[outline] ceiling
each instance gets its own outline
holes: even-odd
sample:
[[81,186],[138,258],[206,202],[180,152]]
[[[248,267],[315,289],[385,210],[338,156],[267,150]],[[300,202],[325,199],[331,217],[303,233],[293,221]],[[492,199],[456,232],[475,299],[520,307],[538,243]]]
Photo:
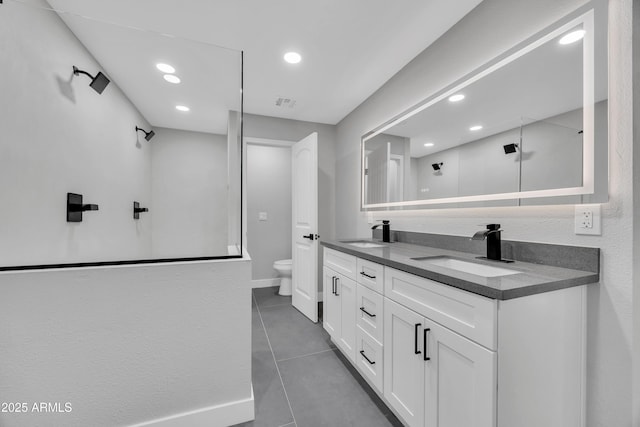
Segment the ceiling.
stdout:
[[[482,0],[347,0],[310,1],[306,0],[182,0],[178,2],[166,0],[49,0],[49,4],[58,10],[71,12],[61,16],[113,80],[127,95],[152,125],[221,133],[226,133],[227,109],[239,107],[239,51],[244,51],[244,111],[255,114],[332,124],[336,124],[371,95],[406,64],[475,7]],[[152,66],[160,60],[173,63],[183,83],[169,86]],[[73,14],[148,31],[135,31],[74,18]],[[283,62],[284,53],[291,50],[299,52],[303,58],[301,63],[293,65]],[[188,101],[193,110],[178,116],[170,103]],[[295,100],[293,108],[275,105],[278,98]],[[222,67],[214,62],[217,55],[226,61]],[[38,3],[42,0],[22,1]]]

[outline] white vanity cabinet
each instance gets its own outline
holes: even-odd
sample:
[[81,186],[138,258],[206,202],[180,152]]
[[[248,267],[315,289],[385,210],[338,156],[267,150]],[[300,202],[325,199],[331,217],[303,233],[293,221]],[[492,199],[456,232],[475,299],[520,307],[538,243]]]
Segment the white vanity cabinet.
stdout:
[[325,258],[323,270],[323,325],[339,348],[352,362],[356,362],[356,284],[355,280],[356,258],[350,255],[328,249],[325,249]]
[[334,341],[389,407],[408,427],[585,427],[586,286],[578,286],[503,300],[497,300],[329,249],[325,248],[324,325]]
[[496,353],[485,348],[385,297],[385,336],[384,397],[410,427],[448,427],[459,426],[472,427],[495,427],[496,375]]

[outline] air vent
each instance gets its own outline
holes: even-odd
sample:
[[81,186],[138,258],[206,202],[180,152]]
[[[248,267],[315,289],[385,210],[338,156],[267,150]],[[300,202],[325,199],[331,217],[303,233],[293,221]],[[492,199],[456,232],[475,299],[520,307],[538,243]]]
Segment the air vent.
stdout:
[[285,108],[292,108],[296,105],[296,100],[289,98],[282,97],[278,97],[275,101],[275,105],[278,107]]

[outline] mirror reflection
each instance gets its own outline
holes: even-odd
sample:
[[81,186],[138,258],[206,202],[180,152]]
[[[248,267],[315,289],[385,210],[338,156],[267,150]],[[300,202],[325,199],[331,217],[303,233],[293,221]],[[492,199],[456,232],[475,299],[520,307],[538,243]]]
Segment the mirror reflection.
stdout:
[[[595,41],[589,14],[561,27],[505,58],[499,59],[479,73],[377,130],[363,137],[363,208],[384,208],[446,203],[443,207],[457,206],[458,202],[467,202],[462,206],[494,206],[547,203],[580,203],[593,184],[593,148],[606,160],[606,143],[607,93],[606,74],[599,63],[595,74],[592,64],[594,40],[600,60],[606,57],[605,31],[601,28]],[[555,195],[568,194],[553,201],[539,199],[548,190]],[[595,75],[596,83],[589,77]]]
[[240,197],[230,198],[229,191],[240,186],[239,147],[241,99],[241,52],[146,31],[121,27],[51,10],[57,6],[57,0],[3,4],[0,16],[0,39],[10,42],[3,43],[0,64],[5,72],[0,82],[0,125],[2,133],[0,178],[5,184],[0,191],[2,235],[0,246],[0,267],[161,259],[213,257],[240,254]]

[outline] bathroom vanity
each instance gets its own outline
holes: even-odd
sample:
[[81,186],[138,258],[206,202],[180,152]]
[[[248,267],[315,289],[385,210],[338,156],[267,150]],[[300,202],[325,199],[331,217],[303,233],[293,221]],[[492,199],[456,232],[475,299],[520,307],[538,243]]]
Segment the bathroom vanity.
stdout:
[[[388,243],[361,239],[323,242],[324,326],[337,346],[374,390],[403,422],[409,427],[540,427],[576,427],[584,425],[585,371],[586,285],[599,281],[599,248],[578,248],[584,269],[562,267],[562,257],[555,257],[554,265],[537,264],[516,259],[532,259],[539,248],[518,242],[510,253],[516,260],[510,264],[477,259],[477,254],[408,243]],[[567,262],[575,262],[571,247],[540,245],[544,251],[566,253]]]

